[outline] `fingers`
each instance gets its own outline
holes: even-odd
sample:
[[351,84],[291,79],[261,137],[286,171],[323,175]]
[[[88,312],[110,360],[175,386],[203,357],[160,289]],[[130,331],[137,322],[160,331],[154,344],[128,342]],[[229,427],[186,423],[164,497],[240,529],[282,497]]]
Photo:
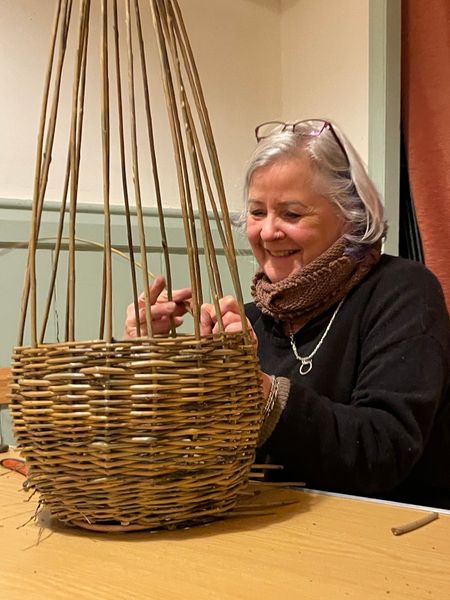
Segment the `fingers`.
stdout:
[[[157,276],[154,280],[152,284],[149,288],[149,299],[150,305],[155,304],[158,298],[163,291],[166,285],[165,280],[163,276]],[[145,291],[139,295],[139,306],[145,306]]]
[[200,331],[201,335],[208,335],[212,333],[216,322],[215,315],[215,310],[213,304],[202,304],[200,312]]
[[[192,295],[191,290],[187,288],[176,290],[172,293],[173,300],[169,302],[167,298],[167,291],[165,290],[166,282],[164,276],[159,276],[154,279],[152,284],[149,288],[149,299],[153,333],[169,333],[171,325],[170,318],[172,315],[174,324],[177,328],[183,321],[182,317],[189,309],[189,305]],[[136,337],[138,329],[134,304],[130,304],[127,309],[125,325],[125,337]],[[139,311],[138,316],[141,336],[147,336],[149,331],[146,321],[145,303],[146,305],[145,291],[139,295],[138,302]]]
[[[157,320],[152,320],[153,334],[165,334],[169,332],[171,325],[171,321],[169,316],[164,316]],[[179,326],[183,323],[183,319],[181,317],[175,316],[173,319],[175,327]],[[142,335],[147,335],[146,333]]]
[[[153,334],[164,334],[169,332],[171,325],[170,318],[165,316],[160,319],[156,321],[152,321]],[[132,339],[137,337],[137,329],[136,325],[126,323],[125,328],[124,339]],[[145,338],[148,334],[147,326],[145,320],[140,326],[140,336]],[[174,322],[176,328],[181,325],[184,320],[180,317],[174,317]]]
[[[149,289],[150,308],[153,334],[160,334],[169,333],[171,324],[172,317],[177,328],[183,321],[182,316],[187,312],[192,296],[191,290],[187,288],[176,290],[172,293],[173,300],[168,302],[164,276],[158,276]],[[238,332],[244,329],[238,302],[233,296],[226,296],[218,301],[224,332]],[[201,335],[217,334],[221,331],[214,304],[203,304],[200,311],[200,329]],[[125,324],[125,337],[133,338],[137,336],[137,325],[134,305],[130,304],[127,309],[127,316]],[[149,329],[146,322],[145,297],[143,293],[139,297],[139,312],[138,316],[141,336],[147,336]],[[247,328],[252,331],[254,339],[257,339],[248,320],[247,319]]]
[[[242,320],[237,300],[231,296],[227,296],[218,301],[221,313],[223,326],[225,332],[237,332],[243,330]],[[201,306],[200,323],[201,335],[205,335],[219,333],[219,323],[214,305],[210,304],[205,304]],[[248,320],[247,325],[250,330],[253,331]]]
[[[177,303],[180,302],[182,303],[191,300],[192,296],[192,292],[190,288],[181,288],[183,289],[172,290],[172,300]],[[167,291],[165,288],[160,294],[156,302],[164,302],[168,301],[168,296]]]

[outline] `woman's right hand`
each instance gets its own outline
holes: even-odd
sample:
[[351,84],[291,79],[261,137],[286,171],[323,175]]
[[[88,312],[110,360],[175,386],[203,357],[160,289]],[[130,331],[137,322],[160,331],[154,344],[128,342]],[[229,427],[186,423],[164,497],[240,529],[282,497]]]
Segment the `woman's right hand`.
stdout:
[[[164,334],[169,333],[171,325],[170,317],[172,317],[176,327],[182,324],[183,320],[182,316],[189,310],[189,306],[192,295],[190,288],[185,288],[178,290],[174,290],[172,294],[172,301],[168,301],[167,291],[165,290],[166,284],[164,277],[158,275],[149,289],[149,295],[153,334]],[[133,338],[137,338],[137,328],[135,308],[133,303],[127,307],[127,314],[125,324],[125,331],[124,335],[125,339]],[[145,294],[143,293],[138,297],[140,332],[140,336],[148,336],[148,331],[145,310]]]

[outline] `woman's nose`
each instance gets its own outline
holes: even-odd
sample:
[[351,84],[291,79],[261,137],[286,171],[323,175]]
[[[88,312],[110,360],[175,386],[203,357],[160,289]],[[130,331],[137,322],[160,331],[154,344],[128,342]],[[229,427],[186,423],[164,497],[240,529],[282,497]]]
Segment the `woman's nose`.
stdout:
[[272,219],[268,218],[270,219],[265,219],[262,225],[260,234],[262,241],[271,241],[281,239],[283,236],[283,232],[278,228],[277,224],[276,219]]

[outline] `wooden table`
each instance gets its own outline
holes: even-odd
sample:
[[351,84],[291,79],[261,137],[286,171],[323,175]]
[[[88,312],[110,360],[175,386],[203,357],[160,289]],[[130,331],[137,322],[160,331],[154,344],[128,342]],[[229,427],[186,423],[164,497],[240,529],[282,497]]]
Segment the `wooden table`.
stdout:
[[420,518],[424,511],[407,507],[291,490],[263,490],[259,502],[296,499],[296,504],[273,509],[271,515],[227,520],[204,526],[174,532],[115,534],[99,534],[62,526],[44,515],[40,524],[29,520],[35,513],[37,502],[36,495],[28,502],[29,493],[22,490],[23,476],[0,469],[0,599],[5,600],[89,599],[222,600],[251,599],[349,600],[396,599],[413,600],[445,600],[450,598],[450,516],[446,515],[420,529],[402,536],[393,536],[390,527]]

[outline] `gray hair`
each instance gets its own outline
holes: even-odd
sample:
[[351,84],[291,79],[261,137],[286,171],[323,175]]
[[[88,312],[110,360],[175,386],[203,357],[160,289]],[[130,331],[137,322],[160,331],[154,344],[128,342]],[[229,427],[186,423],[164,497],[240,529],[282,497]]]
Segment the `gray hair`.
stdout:
[[366,247],[379,241],[385,236],[387,229],[381,198],[367,172],[364,163],[356,150],[335,124],[328,120],[324,121],[332,127],[335,134],[341,144],[338,144],[329,127],[325,126],[317,136],[317,120],[301,121],[294,130],[289,126],[282,132],[274,133],[260,140],[249,161],[246,173],[244,192],[245,209],[240,222],[245,222],[247,207],[248,194],[252,176],[256,169],[286,159],[296,159],[307,157],[312,169],[317,192],[329,199],[340,211],[350,226],[344,237],[349,241],[351,246]]

